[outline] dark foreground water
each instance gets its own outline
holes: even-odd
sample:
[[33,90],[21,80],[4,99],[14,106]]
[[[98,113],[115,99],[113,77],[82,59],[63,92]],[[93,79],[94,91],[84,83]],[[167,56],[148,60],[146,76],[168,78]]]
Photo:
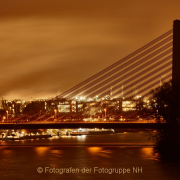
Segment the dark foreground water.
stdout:
[[157,180],[161,179],[166,180],[178,180],[180,176],[180,166],[176,164],[159,161],[152,153],[153,147],[153,141],[148,141],[148,137],[143,135],[145,134],[136,132],[137,133],[121,133],[110,135],[105,135],[70,137],[63,136],[59,138],[55,137],[52,139],[30,140],[17,141],[17,142],[12,141],[0,142],[0,179],[7,180],[27,180],[46,180],[67,179],[71,180],[78,179],[88,180],[93,179],[101,180],[108,179],[125,179],[129,180],[133,179],[142,180]]

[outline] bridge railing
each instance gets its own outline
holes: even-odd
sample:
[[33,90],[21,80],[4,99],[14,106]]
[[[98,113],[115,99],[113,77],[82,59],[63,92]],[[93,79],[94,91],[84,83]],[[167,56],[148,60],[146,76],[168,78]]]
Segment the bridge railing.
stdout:
[[[36,121],[30,122],[24,121],[20,122],[20,124],[48,124],[46,123],[51,124],[58,124],[56,123],[61,124],[66,124],[64,123],[74,124],[79,124],[77,123],[89,124],[104,123],[108,124],[109,123],[119,123],[117,124],[122,123],[166,123],[162,121],[158,122],[154,121],[156,120],[136,120],[124,121],[116,120],[112,121],[110,120],[102,121],[104,120],[98,121],[85,121],[81,120],[75,121],[77,120],[73,121],[69,120],[65,120],[63,121],[38,121],[34,122]],[[18,124],[18,123],[6,122],[0,122],[0,124]]]

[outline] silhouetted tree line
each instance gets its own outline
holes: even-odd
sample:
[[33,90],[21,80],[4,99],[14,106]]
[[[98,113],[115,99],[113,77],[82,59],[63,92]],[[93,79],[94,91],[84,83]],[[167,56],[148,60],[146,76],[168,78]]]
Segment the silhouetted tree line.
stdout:
[[159,87],[151,91],[152,95],[151,106],[153,109],[153,111],[157,113],[157,118],[159,117],[158,115],[164,116],[163,117],[166,122],[167,126],[160,132],[155,135],[151,136],[156,140],[156,144],[154,150],[154,154],[158,153],[162,159],[163,159],[180,162],[180,120],[179,122],[180,116],[180,86],[177,84],[171,81],[167,82],[165,82]]

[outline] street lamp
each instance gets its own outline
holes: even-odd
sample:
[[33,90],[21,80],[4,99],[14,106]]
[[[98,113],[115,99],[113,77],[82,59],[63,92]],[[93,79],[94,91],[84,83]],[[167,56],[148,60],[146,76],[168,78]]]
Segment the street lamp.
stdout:
[[5,122],[6,117],[4,115],[3,118],[3,122]]
[[8,110],[6,110],[7,116],[7,121],[8,119]]
[[105,113],[105,120],[106,118],[106,109],[104,109]]
[[56,109],[54,110],[55,114],[55,118],[56,120],[56,115],[57,111]]

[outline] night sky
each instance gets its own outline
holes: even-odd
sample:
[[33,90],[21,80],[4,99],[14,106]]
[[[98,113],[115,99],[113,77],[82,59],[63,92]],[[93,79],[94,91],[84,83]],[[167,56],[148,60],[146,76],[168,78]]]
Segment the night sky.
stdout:
[[33,99],[54,97],[91,76],[134,51],[172,28],[173,20],[180,19],[180,0],[0,0],[0,97],[10,100],[15,99],[29,100],[32,96]]

